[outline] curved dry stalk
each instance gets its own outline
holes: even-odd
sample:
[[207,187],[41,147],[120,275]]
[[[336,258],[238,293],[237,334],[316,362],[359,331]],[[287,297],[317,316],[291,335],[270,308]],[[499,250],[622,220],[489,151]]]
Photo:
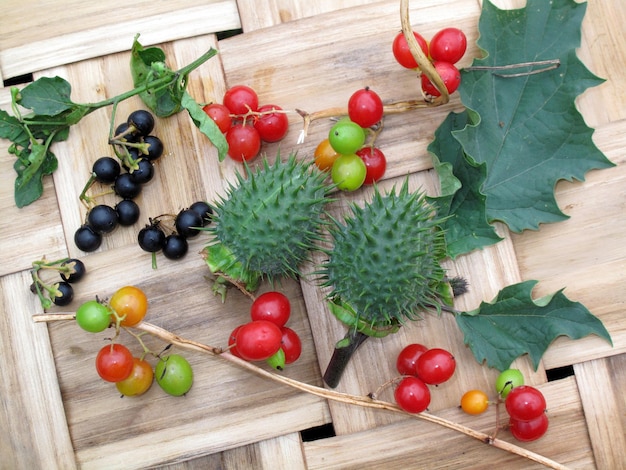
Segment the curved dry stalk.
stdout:
[[[366,396],[355,395],[328,389],[303,382],[272,372],[235,356],[219,347],[215,347],[185,338],[151,323],[141,322],[133,328],[146,332],[164,341],[185,349],[210,355],[230,362],[241,368],[257,375],[307,393],[326,399],[348,404],[393,412],[409,417],[433,423],[461,433],[497,448],[520,456],[556,470],[568,470],[565,466],[543,456],[527,450],[516,445],[438,416],[425,412],[414,414],[408,413],[395,404]],[[35,322],[67,321],[75,319],[75,315],[71,313],[59,313],[55,314],[40,314],[32,316]]]
[[421,49],[415,38],[410,24],[409,11],[409,0],[400,0],[400,13],[402,30],[410,50],[418,65],[421,71],[431,82],[437,89],[441,95],[433,99],[429,104],[432,106],[438,106],[448,103],[449,99],[449,94],[445,85],[442,79],[431,62]]

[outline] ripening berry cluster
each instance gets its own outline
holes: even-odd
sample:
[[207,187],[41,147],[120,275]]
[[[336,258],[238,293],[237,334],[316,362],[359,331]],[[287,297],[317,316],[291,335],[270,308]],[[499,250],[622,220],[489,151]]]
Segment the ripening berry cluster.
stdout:
[[215,121],[220,130],[224,134],[229,147],[228,156],[234,160],[240,162],[252,160],[259,154],[263,142],[277,142],[284,138],[288,130],[289,124],[287,116],[280,106],[272,104],[259,105],[259,99],[255,90],[245,85],[237,85],[228,89],[223,96],[222,103],[210,103],[203,107],[204,112]]
[[[509,415],[508,429],[517,440],[524,442],[537,440],[545,434],[548,428],[549,422],[546,412],[546,401],[541,391],[534,387],[525,385],[524,377],[520,369],[507,369],[500,373],[495,382],[495,390],[498,396],[498,401],[504,400],[506,410]],[[489,403],[486,393],[479,390],[469,390],[462,396],[460,405],[462,410],[469,414],[475,415],[480,414],[486,410]]]
[[143,321],[148,311],[148,300],[143,290],[135,286],[125,286],[118,289],[107,302],[96,299],[84,302],[76,311],[75,319],[78,326],[88,333],[99,333],[112,326],[117,330],[113,340],[99,350],[95,362],[95,368],[100,378],[107,382],[114,383],[122,396],[138,396],[148,392],[154,381],[169,395],[182,396],[190,390],[193,383],[193,373],[190,363],[180,354],[153,354],[159,360],[154,368],[144,357],[150,352],[145,349],[140,356],[134,356],[128,347],[116,341],[121,327],[134,327]]
[[[419,33],[413,32],[415,39],[426,57],[431,60],[435,69],[442,79],[449,94],[456,91],[461,81],[461,75],[455,64],[463,57],[467,48],[467,40],[465,34],[458,28],[449,27],[439,31],[434,35],[429,43]],[[411,52],[403,32],[399,32],[392,43],[392,52],[397,62],[402,66],[409,69],[420,70],[417,62]],[[423,73],[421,79],[422,90],[426,95],[434,97],[440,96],[440,92]]]
[[155,122],[151,113],[144,110],[138,110],[131,113],[125,122],[117,127],[116,134],[111,142],[118,158],[107,156],[97,158],[92,167],[92,174],[83,193],[95,183],[110,186],[115,194],[122,199],[113,207],[106,204],[98,204],[89,208],[85,222],[75,231],[74,238],[76,246],[83,251],[90,252],[97,250],[101,245],[104,235],[110,233],[118,226],[132,226],[140,217],[140,208],[134,199],[141,193],[143,185],[151,181],[154,175],[154,161],[163,155],[163,143],[157,136],[151,135]]
[[379,95],[368,87],[355,91],[348,100],[348,116],[341,119],[334,124],[329,131],[328,138],[320,142],[314,153],[315,163],[320,170],[330,172],[332,180],[338,189],[346,191],[353,191],[365,184],[373,184],[382,178],[386,169],[386,158],[384,154],[379,148],[375,147],[374,142],[366,143],[367,130],[380,124],[383,117],[384,111],[383,103]]

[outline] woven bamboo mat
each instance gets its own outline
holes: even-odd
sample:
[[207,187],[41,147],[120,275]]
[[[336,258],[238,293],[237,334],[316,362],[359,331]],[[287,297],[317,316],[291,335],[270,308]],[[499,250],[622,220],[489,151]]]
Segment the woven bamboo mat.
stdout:
[[[483,468],[503,464],[510,468],[536,468],[527,461],[441,427],[418,420],[320,399],[265,380],[206,356],[188,354],[198,379],[185,399],[166,397],[155,388],[138,400],[124,400],[90,374],[94,352],[101,346],[66,324],[35,324],[30,317],[42,309],[28,290],[30,262],[41,257],[80,256],[91,273],[80,287],[76,302],[111,293],[124,283],[141,285],[151,301],[151,321],[197,341],[220,345],[245,315],[250,301],[233,294],[225,306],[207,290],[205,265],[197,255],[203,240],[196,240],[182,263],[160,259],[158,270],[151,270],[149,256],[137,249],[134,230],[118,230],[93,254],[85,255],[73,245],[72,236],[85,214],[77,198],[94,159],[109,152],[106,140],[110,110],[100,110],[76,125],[69,140],[55,145],[60,169],[46,181],[44,198],[21,210],[13,206],[13,164],[6,141],[0,141],[0,208],[4,223],[0,232],[0,352],[4,363],[0,394],[0,428],[12,430],[0,443],[1,468],[274,468]],[[122,3],[118,7],[47,1],[37,15],[29,15],[36,2],[10,0],[0,21],[0,75],[6,78],[33,72],[34,77],[59,75],[71,81],[74,101],[96,101],[129,89],[128,48],[137,31],[145,43],[163,46],[174,69],[191,61],[211,46],[219,47],[220,59],[208,62],[190,76],[189,92],[199,101],[219,100],[227,87],[244,82],[257,90],[261,101],[312,111],[339,105],[358,87],[369,85],[385,97],[411,97],[418,87],[410,73],[389,79],[389,70],[395,68],[389,49],[376,53],[400,28],[398,3],[351,0],[303,2],[256,0]],[[575,342],[562,337],[553,344],[536,373],[523,357],[515,363],[546,394],[552,424],[545,438],[524,446],[572,468],[618,469],[626,462],[626,322],[624,318],[625,249],[624,184],[626,90],[623,82],[626,6],[618,2],[589,2],[579,55],[590,69],[608,81],[584,94],[577,103],[587,123],[597,129],[593,140],[617,167],[589,174],[585,182],[558,183],[556,199],[569,220],[516,236],[499,227],[504,242],[449,263],[449,270],[467,275],[473,288],[458,307],[468,310],[493,297],[500,288],[521,280],[538,279],[537,296],[566,287],[566,294],[601,318],[613,337],[614,347],[592,336]],[[337,390],[365,396],[393,374],[395,354],[410,341],[433,343],[453,351],[463,372],[435,393],[430,412],[490,433],[495,418],[491,411],[478,418],[467,417],[456,408],[461,393],[469,388],[489,388],[496,373],[478,365],[464,345],[452,318],[430,318],[387,339],[373,341],[359,351]],[[214,149],[184,115],[157,122],[156,132],[167,144],[167,155],[158,163],[157,176],[140,197],[143,218],[177,210],[198,199],[218,197],[239,166],[233,162],[218,163]],[[389,159],[384,189],[403,181],[407,174],[412,187],[437,192],[437,184],[426,149],[438,124],[449,111],[461,108],[457,96],[445,107],[388,118],[379,141]],[[319,386],[320,376],[343,329],[326,310],[321,290],[306,279],[282,285],[294,304],[292,323],[302,336],[305,353],[286,375]],[[480,6],[478,0],[430,0],[411,3],[411,21],[426,37],[450,23],[464,30],[473,45]],[[269,155],[293,149],[299,133],[299,118],[293,116],[291,129],[284,142],[264,148]],[[309,156],[328,128],[316,122],[297,154]],[[336,212],[370,195],[367,190],[340,197],[331,210]],[[219,41],[214,33],[239,28],[245,33]],[[559,380],[547,381],[553,369],[568,370],[573,374]],[[138,99],[120,104],[120,116],[140,106]],[[9,87],[0,89],[0,108],[9,109]],[[330,432],[337,435],[311,440],[311,428]],[[499,7],[522,7],[521,0],[498,0]],[[462,65],[467,65],[478,52],[472,45]]]

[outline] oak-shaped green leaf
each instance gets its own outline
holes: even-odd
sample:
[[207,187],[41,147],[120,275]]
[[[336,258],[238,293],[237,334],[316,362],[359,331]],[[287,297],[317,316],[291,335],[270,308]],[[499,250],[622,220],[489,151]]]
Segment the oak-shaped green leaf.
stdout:
[[[486,164],[486,178],[480,191],[486,196],[486,213],[489,221],[502,220],[515,232],[538,228],[539,224],[559,221],[566,218],[555,201],[554,188],[557,180],[583,180],[586,171],[613,166],[591,140],[593,131],[586,125],[575,104],[575,98],[587,89],[603,82],[584,66],[576,56],[576,48],[580,46],[581,24],[587,4],[570,0],[533,0],[523,9],[501,10],[485,0],[479,23],[480,37],[477,43],[486,56],[474,61],[472,68],[463,72],[460,91],[463,104],[470,110],[468,126],[453,133],[468,157],[480,164]],[[560,67],[538,73],[545,65],[537,64],[505,69],[497,67],[554,60],[560,63]]]
[[596,334],[611,343],[610,335],[600,320],[589,312],[585,306],[577,302],[570,301],[561,291],[537,300],[532,300],[531,291],[538,281],[527,281],[503,288],[492,303],[482,302],[477,310],[456,315],[457,324],[464,334],[464,341],[470,348],[479,364],[486,360],[488,366],[501,370],[507,369],[516,358],[527,353],[536,369],[546,349],[557,337],[565,335],[573,339],[578,339],[592,334]]

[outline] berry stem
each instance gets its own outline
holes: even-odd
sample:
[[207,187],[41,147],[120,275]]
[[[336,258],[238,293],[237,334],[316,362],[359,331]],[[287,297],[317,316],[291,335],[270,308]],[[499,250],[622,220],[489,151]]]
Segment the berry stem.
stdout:
[[[174,345],[192,351],[208,354],[230,362],[237,366],[257,375],[307,393],[329,400],[363,407],[390,411],[409,417],[433,423],[461,433],[478,440],[486,444],[525,458],[556,470],[567,470],[567,468],[557,462],[508,442],[493,437],[487,434],[426,412],[415,414],[407,413],[398,406],[392,403],[371,398],[367,396],[354,395],[313,385],[284,376],[262,368],[252,363],[239,358],[229,353],[225,353],[224,349],[208,345],[184,338],[151,323],[141,322],[135,328],[152,335],[166,342],[169,346]],[[43,314],[33,315],[33,321],[38,322],[63,321],[74,321],[76,316],[72,313],[59,313],[57,314]]]
[[359,347],[369,336],[352,328],[342,340],[337,343],[323,377],[325,383],[331,388],[335,388],[338,384],[346,367],[353,355]]

